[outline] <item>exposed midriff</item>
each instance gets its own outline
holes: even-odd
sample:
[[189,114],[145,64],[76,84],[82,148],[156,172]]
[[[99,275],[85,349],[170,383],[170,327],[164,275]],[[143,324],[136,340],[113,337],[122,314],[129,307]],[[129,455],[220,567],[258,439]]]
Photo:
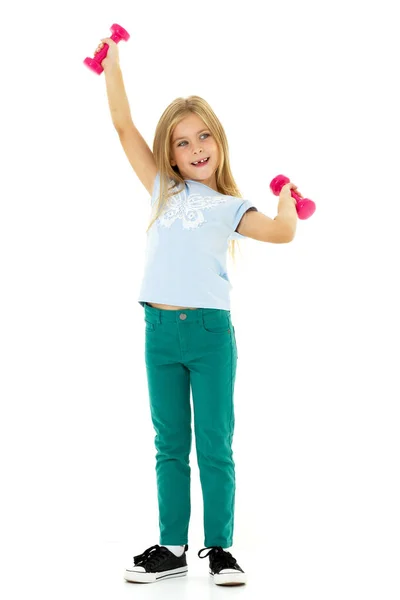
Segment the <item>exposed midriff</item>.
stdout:
[[149,305],[156,308],[168,310],[185,310],[189,309],[191,310],[195,310],[198,308],[196,307],[185,307],[168,305],[164,304],[160,304],[152,303],[148,302]]

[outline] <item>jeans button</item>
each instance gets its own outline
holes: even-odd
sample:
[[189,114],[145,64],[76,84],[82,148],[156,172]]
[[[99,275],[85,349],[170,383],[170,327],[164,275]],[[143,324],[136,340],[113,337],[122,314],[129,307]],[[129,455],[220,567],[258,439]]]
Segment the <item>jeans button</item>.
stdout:
[[183,320],[187,318],[187,315],[183,313],[180,314],[180,319]]

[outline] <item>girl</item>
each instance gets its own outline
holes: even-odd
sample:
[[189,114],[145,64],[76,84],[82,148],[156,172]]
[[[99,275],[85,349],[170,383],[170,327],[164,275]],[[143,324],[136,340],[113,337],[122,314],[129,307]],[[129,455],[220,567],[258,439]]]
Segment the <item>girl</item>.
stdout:
[[235,330],[231,320],[229,295],[231,287],[226,270],[226,252],[228,245],[234,259],[234,241],[247,236],[263,242],[286,243],[294,239],[297,221],[296,203],[290,193],[293,183],[284,185],[280,194],[277,215],[274,220],[259,212],[249,200],[243,200],[231,173],[227,140],[222,125],[208,103],[200,97],[178,98],[166,108],[157,125],[152,152],[132,121],[119,62],[118,47],[111,38],[103,38],[96,51],[109,44],[108,54],[102,62],[112,120],[129,162],[151,197],[152,218],[148,227],[146,266],[138,301],[144,309],[145,333],[145,359],[152,421],[156,432],[156,468],[159,514],[160,542],[134,557],[134,565],[125,571],[125,580],[133,582],[153,582],[186,575],[188,570],[186,558],[190,512],[190,455],[192,440],[190,390],[192,394],[197,457],[204,503],[204,548],[197,553],[200,558],[209,557],[209,573],[217,585],[233,585],[246,583],[246,574],[228,550],[233,542],[235,486],[235,466],[231,449],[234,427],[234,407],[233,400],[237,358]]

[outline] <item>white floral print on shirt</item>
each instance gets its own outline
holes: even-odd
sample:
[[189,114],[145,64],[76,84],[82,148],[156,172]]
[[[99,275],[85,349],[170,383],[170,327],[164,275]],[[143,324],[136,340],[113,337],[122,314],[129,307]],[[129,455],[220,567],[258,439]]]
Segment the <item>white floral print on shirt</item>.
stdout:
[[196,193],[187,194],[182,191],[170,198],[169,198],[165,206],[164,211],[157,220],[160,226],[170,228],[176,219],[182,219],[183,228],[188,229],[194,229],[206,222],[203,214],[203,210],[208,209],[213,209],[218,205],[227,201],[227,197],[222,195],[218,196],[208,195],[208,196]]

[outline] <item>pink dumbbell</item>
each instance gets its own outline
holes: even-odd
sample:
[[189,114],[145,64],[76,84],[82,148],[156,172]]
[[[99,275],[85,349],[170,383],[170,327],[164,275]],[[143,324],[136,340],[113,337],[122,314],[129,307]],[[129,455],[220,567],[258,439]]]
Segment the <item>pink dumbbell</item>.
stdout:
[[[314,214],[316,208],[315,203],[311,200],[306,198],[302,198],[292,189],[290,189],[291,195],[296,201],[296,207],[298,218],[304,220],[310,217]],[[270,186],[271,191],[277,196],[280,194],[282,188],[285,184],[290,183],[290,179],[282,174],[278,175],[271,181]]]
[[[100,75],[104,70],[101,64],[107,54],[109,46],[106,42],[103,47],[93,58],[88,57],[83,61],[85,65],[89,67],[91,70]],[[128,41],[131,35],[123,28],[117,24],[113,24],[110,29],[112,31],[112,35],[110,37],[115,43],[119,43],[120,40]]]

